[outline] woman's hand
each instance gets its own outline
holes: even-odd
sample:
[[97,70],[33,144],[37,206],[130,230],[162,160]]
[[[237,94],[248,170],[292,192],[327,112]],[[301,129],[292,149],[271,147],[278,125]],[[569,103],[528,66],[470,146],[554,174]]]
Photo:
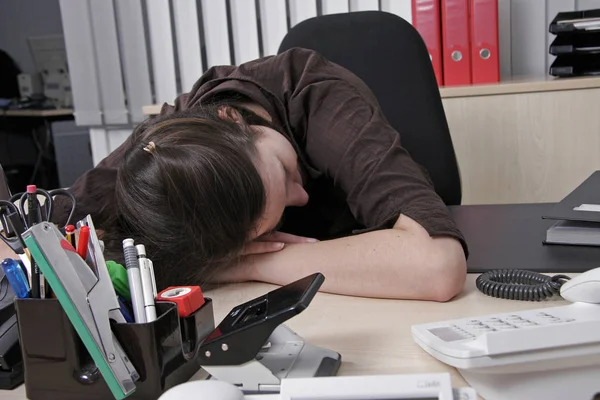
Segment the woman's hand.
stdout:
[[275,252],[282,250],[286,244],[297,243],[313,243],[319,241],[315,239],[303,237],[281,232],[276,231],[264,235],[257,238],[253,241],[247,244],[243,250],[242,255],[250,255]]
[[210,279],[212,283],[235,283],[252,281],[257,274],[256,270],[264,262],[264,258],[285,248],[285,244],[308,243],[318,242],[318,240],[275,231],[256,238],[256,239],[246,245],[240,257],[228,268],[214,272],[214,274]]

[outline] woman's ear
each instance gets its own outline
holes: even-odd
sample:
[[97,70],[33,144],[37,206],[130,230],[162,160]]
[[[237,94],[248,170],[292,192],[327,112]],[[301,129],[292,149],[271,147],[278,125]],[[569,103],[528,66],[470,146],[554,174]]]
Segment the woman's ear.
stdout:
[[243,121],[242,117],[238,111],[233,108],[229,106],[221,105],[223,106],[219,106],[217,111],[218,113],[218,117],[223,120],[227,121],[232,121],[240,125]]

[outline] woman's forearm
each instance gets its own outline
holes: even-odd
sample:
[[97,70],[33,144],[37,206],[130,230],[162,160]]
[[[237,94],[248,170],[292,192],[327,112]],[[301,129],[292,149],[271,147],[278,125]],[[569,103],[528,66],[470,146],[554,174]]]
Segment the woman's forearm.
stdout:
[[400,229],[389,229],[328,241],[313,243],[287,245],[282,251],[249,257],[245,262],[249,279],[282,285],[286,284],[315,272],[322,272],[327,277],[321,290],[332,293],[366,297],[448,301],[462,290],[466,274],[464,253],[458,241],[450,238],[431,238],[424,232]]

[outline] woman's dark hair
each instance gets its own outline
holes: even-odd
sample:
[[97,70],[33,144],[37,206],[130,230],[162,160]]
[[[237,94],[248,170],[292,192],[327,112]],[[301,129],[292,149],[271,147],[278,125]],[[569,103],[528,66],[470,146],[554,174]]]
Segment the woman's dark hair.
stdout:
[[21,72],[20,68],[11,56],[0,48],[0,98],[6,98],[10,99],[19,97],[19,93],[18,76]]
[[122,240],[127,237],[134,238],[136,244],[144,244],[149,258],[153,260],[157,285],[161,289],[169,285],[206,284],[215,273],[236,259],[262,215],[265,207],[265,189],[256,165],[256,148],[254,144],[257,133],[246,120],[261,118],[244,110],[239,110],[245,118],[241,121],[219,118],[217,103],[212,105],[176,113],[154,119],[139,126],[130,139],[133,145],[126,154],[118,172],[115,193],[116,220],[112,225],[115,230],[107,232],[107,241],[115,252],[122,252]]

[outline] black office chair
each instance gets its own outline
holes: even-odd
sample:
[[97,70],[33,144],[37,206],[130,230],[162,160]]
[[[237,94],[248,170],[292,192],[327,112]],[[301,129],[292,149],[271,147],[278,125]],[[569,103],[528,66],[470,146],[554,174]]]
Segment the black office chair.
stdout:
[[363,80],[375,94],[389,123],[402,135],[402,143],[414,160],[428,170],[436,191],[447,205],[460,205],[462,193],[459,170],[437,83],[427,49],[418,31],[402,18],[389,13],[377,11],[365,11],[315,17],[304,21],[293,27],[284,38],[278,51],[280,53],[294,47],[308,48],[316,51],[331,61],[347,68]]

